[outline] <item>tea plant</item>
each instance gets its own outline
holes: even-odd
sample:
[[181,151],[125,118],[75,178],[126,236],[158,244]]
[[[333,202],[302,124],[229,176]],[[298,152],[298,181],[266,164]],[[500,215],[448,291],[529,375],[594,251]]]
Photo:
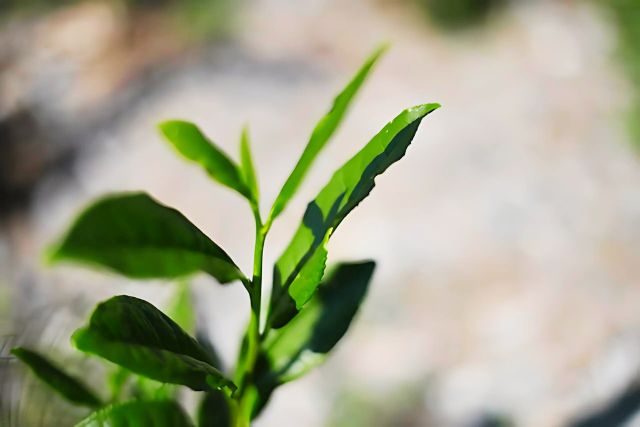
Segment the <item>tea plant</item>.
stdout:
[[[240,140],[240,164],[233,161],[193,124],[183,121],[167,121],[158,126],[167,141],[184,157],[202,167],[212,179],[245,197],[255,217],[254,259],[252,275],[245,275],[228,254],[177,210],[164,205],[145,193],[112,194],[92,204],[79,216],[51,253],[51,261],[73,261],[104,268],[134,279],[177,279],[202,271],[223,284],[240,282],[248,292],[251,314],[234,370],[226,370],[207,338],[189,335],[193,326],[186,285],[182,285],[171,317],[146,301],[122,294],[97,305],[86,326],[73,333],[72,341],[77,349],[115,364],[117,370],[110,376],[111,398],[104,399],[42,355],[25,348],[15,348],[12,353],[30,367],[35,374],[69,402],[95,409],[79,426],[190,426],[192,421],[176,400],[179,385],[202,393],[196,419],[197,426],[246,426],[259,415],[276,388],[301,376],[322,362],[346,332],[364,297],[375,267],[372,261],[338,264],[325,275],[328,240],[342,221],[373,189],[375,178],[403,156],[424,117],[440,106],[428,103],[402,111],[333,175],[327,184],[308,205],[298,229],[273,268],[271,301],[262,308],[263,274],[263,250],[270,227],[291,201],[314,161],[345,116],[351,102],[385,48],[380,48],[370,57],[334,101],[330,111],[317,123],[303,152],[264,219],[261,212],[257,179],[250,148],[249,135],[245,127]],[[262,309],[267,310],[264,322],[260,322]]]

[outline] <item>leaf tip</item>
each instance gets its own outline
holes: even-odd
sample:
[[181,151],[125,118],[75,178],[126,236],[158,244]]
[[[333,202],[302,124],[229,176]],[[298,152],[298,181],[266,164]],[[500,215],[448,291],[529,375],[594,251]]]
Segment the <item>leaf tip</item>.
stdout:
[[23,354],[24,356],[25,349],[22,347],[15,347],[10,350],[10,354],[18,358],[18,359],[22,359]]
[[387,40],[380,43],[375,50],[373,54],[373,57],[378,58],[385,54],[388,50],[390,50],[392,46],[392,42],[391,42]]
[[156,126],[156,127],[158,131],[162,136],[167,137],[167,133],[168,133],[171,127],[171,123],[172,121],[168,120],[170,121],[165,121],[159,122]]
[[182,121],[173,119],[168,119],[170,120],[165,120],[160,122],[157,124],[157,128],[161,133],[165,134],[169,132],[171,132],[171,130],[175,129],[176,125],[183,123]]
[[161,122],[157,124],[157,128],[160,133],[166,140],[168,142],[178,148],[177,145],[179,143],[181,134],[189,131],[189,128],[197,128],[194,124],[183,120],[175,119],[169,119]]
[[249,133],[250,127],[248,122],[245,122],[242,127],[241,134],[243,139],[248,140]]
[[62,257],[61,253],[62,243],[58,242],[52,244],[45,248],[41,255],[42,263],[46,266],[52,266],[60,261]]
[[71,341],[72,346],[81,351],[84,351],[82,343],[83,343],[83,338],[86,334],[88,331],[88,327],[82,327],[73,332],[73,333],[70,338],[70,343]]
[[427,114],[440,108],[442,104],[436,103],[424,103],[426,104],[421,104],[417,106],[412,108],[412,109],[419,110],[423,111],[426,115]]

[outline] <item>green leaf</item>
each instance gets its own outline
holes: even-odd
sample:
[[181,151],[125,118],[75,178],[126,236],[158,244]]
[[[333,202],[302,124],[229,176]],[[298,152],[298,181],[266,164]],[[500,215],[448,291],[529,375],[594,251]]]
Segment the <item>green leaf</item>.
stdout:
[[299,187],[317,156],[329,140],[342,121],[354,97],[366,79],[372,68],[388,47],[385,45],[377,49],[366,61],[347,85],[334,100],[333,104],[330,110],[318,123],[314,129],[308,142],[299,160],[275,200],[270,213],[268,222],[274,220],[284,209]]
[[217,392],[208,392],[203,397],[198,408],[197,423],[198,427],[231,427],[231,411],[230,404],[227,397],[223,393]]
[[183,279],[177,286],[174,297],[167,311],[168,316],[181,327],[181,328],[189,333],[195,332],[196,322],[196,318],[190,290],[189,282]]
[[271,301],[269,324],[276,328],[283,326],[294,316],[297,310],[291,310],[294,306],[298,309],[303,306],[316,289],[318,282],[306,281],[304,286],[292,287],[300,273],[305,271],[305,266],[309,260],[319,263],[324,247],[331,234],[347,215],[353,209],[369,194],[375,185],[375,177],[382,173],[391,165],[403,157],[423,118],[440,106],[436,104],[425,104],[405,110],[390,122],[361,150],[345,164],[335,172],[328,183],[307,207],[301,224],[287,247],[276,263],[274,270],[274,283]]
[[256,414],[266,403],[273,390],[280,385],[298,378],[323,362],[328,354],[345,334],[365,296],[376,264],[370,260],[364,262],[339,264],[319,288],[317,293],[285,327],[277,330],[271,330],[265,341],[258,366],[256,383],[260,396],[257,403]]
[[138,374],[160,382],[185,385],[196,391],[225,389],[232,393],[236,388],[234,384],[224,377],[222,373],[212,366],[213,362],[205,349],[175,323],[151,304],[141,299],[123,295],[114,297],[98,305],[91,316],[89,325],[76,331],[72,339],[79,350],[99,356]]
[[129,277],[142,279],[149,278],[173,278],[187,275],[199,271],[207,272],[223,284],[238,279],[243,280],[244,276],[228,255],[185,217],[175,209],[162,205],[145,193],[125,193],[109,196],[97,201],[83,212],[76,220],[58,246],[54,248],[50,256],[51,261],[69,260],[108,268]]
[[238,166],[219,148],[205,136],[195,124],[179,120],[164,121],[158,125],[159,129],[169,143],[182,155],[189,160],[198,164],[206,171],[211,178],[223,185],[236,191],[251,201],[251,192],[245,184],[242,173]]
[[107,374],[107,383],[109,387],[111,394],[111,401],[118,401],[125,388],[131,377],[131,373],[129,370],[125,369],[120,366],[114,366],[114,369]]
[[22,347],[12,348],[11,353],[28,366],[35,375],[59,394],[69,401],[76,404],[91,407],[99,407],[102,403],[99,398],[86,386],[76,379],[63,372],[60,368],[43,356],[31,350]]
[[241,169],[244,181],[251,194],[251,198],[256,205],[259,200],[259,192],[256,172],[251,151],[249,133],[248,127],[244,127],[242,131],[240,144],[241,164]]
[[171,384],[157,381],[143,376],[136,375],[132,390],[132,396],[142,400],[171,400],[176,398],[178,394],[180,386],[175,384]]
[[133,401],[120,404],[111,405],[93,413],[88,417],[76,425],[76,427],[190,427],[194,426],[188,416],[179,404],[173,401],[168,400],[166,401]]
[[[329,235],[328,233],[325,239],[325,244],[320,245],[318,248],[304,265],[289,287],[288,293],[289,297],[276,295],[277,300],[281,303],[273,305],[274,309],[270,314],[277,324],[279,319],[288,319],[293,318],[304,305],[312,296],[323,277],[325,269],[328,254],[325,245]],[[276,288],[278,292],[282,292],[282,288]]]

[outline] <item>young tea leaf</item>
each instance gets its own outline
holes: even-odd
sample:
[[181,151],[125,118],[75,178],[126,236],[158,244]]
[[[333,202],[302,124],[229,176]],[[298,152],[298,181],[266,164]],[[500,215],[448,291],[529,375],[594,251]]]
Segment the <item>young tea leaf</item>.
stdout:
[[187,275],[199,271],[206,272],[222,283],[227,283],[236,279],[243,280],[244,276],[227,254],[177,210],[163,205],[144,193],[125,193],[107,197],[95,202],[80,215],[60,243],[51,254],[51,261],[70,260],[105,267],[132,278],[173,278]]
[[244,181],[250,192],[254,203],[257,204],[259,200],[259,191],[256,172],[251,152],[249,133],[248,127],[244,127],[242,131],[240,144],[241,164],[241,169]]
[[308,206],[304,214],[302,222],[291,241],[276,263],[274,270],[274,289],[272,295],[270,311],[270,325],[276,328],[283,326],[295,315],[296,311],[290,308],[294,306],[300,308],[306,303],[317,287],[318,282],[306,281],[305,286],[300,286],[292,291],[291,287],[308,261],[318,259],[317,251],[324,251],[324,245],[334,230],[352,209],[356,207],[371,191],[375,185],[375,178],[404,155],[424,117],[439,107],[439,104],[424,104],[404,111],[390,122],[362,149],[344,165],[335,172],[328,183]]
[[93,413],[85,419],[77,424],[76,427],[142,427],[146,426],[153,427],[193,427],[193,424],[186,413],[178,403],[170,400],[154,401],[145,401],[141,400],[128,402],[121,404],[113,404]]
[[352,101],[373,67],[378,60],[386,50],[387,46],[382,46],[375,51],[366,61],[353,78],[334,100],[333,104],[330,110],[317,124],[300,158],[281,190],[273,204],[269,217],[269,221],[274,220],[284,209],[299,187],[315,159],[331,137],[342,121]]
[[266,403],[271,393],[277,386],[296,379],[324,361],[328,354],[345,334],[365,296],[375,265],[371,260],[363,262],[339,264],[319,288],[317,293],[285,327],[270,332],[265,341],[258,369],[256,382],[260,397],[257,404],[256,413]]
[[241,171],[235,163],[219,148],[204,135],[197,126],[189,122],[176,120],[162,122],[158,126],[167,141],[182,155],[189,160],[198,164],[207,172],[210,177],[223,185],[236,191],[251,201],[252,195],[243,178]]
[[185,385],[196,391],[224,389],[232,393],[237,387],[215,368],[207,351],[193,338],[184,331],[174,322],[151,304],[141,299],[123,295],[114,297],[98,305],[91,316],[89,325],[76,331],[72,339],[79,350],[99,356],[140,375],[162,382]]
[[60,368],[43,356],[31,350],[22,347],[12,348],[11,353],[27,365],[36,376],[67,400],[75,404],[86,406],[94,408],[102,405],[100,399],[86,386],[76,379],[63,372]]

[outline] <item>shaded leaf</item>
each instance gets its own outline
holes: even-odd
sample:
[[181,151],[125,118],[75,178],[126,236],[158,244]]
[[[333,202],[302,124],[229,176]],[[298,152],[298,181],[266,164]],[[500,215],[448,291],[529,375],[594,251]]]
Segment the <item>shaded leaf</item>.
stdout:
[[203,397],[198,408],[197,423],[198,427],[231,427],[231,411],[230,404],[226,396],[220,392],[207,392]]
[[196,339],[197,341],[207,353],[211,362],[211,365],[222,372],[224,372],[224,366],[221,358],[215,346],[211,340],[208,333],[205,329],[196,329]]
[[354,97],[366,79],[372,68],[387,48],[385,45],[375,51],[366,61],[347,85],[334,100],[331,109],[317,124],[299,160],[283,186],[272,207],[269,217],[270,221],[276,218],[284,209],[297,190],[317,156],[329,140],[342,121]]
[[36,376],[67,400],[76,404],[91,407],[99,407],[102,403],[99,398],[85,385],[78,380],[63,372],[60,368],[43,356],[31,350],[22,347],[12,348],[11,353],[27,365]]
[[210,177],[223,185],[236,191],[251,201],[251,194],[249,189],[245,184],[242,173],[236,164],[219,148],[205,136],[195,124],[179,120],[161,122],[158,126],[165,138],[180,154],[203,167]]
[[319,250],[324,252],[324,246],[334,230],[352,209],[356,207],[371,191],[375,185],[375,177],[382,173],[391,165],[403,157],[423,118],[440,106],[437,104],[424,104],[404,111],[391,121],[362,149],[338,170],[333,175],[328,183],[308,206],[304,214],[302,223],[274,267],[274,280],[270,311],[270,326],[277,328],[287,323],[297,313],[291,307],[302,307],[313,293],[318,283],[309,282],[292,291],[291,286],[309,260],[317,260],[322,257],[316,254]]
[[256,173],[251,151],[248,127],[244,127],[242,132],[240,145],[241,163],[241,169],[244,181],[251,194],[253,200],[257,205],[259,198],[259,191]]
[[271,330],[265,341],[258,365],[256,382],[260,397],[255,408],[256,414],[266,403],[273,390],[280,385],[298,378],[323,362],[329,353],[344,335],[347,331],[364,298],[376,264],[369,260],[364,262],[339,264],[319,288],[317,293],[285,327],[277,330]]
[[79,350],[97,355],[138,374],[157,381],[188,386],[194,390],[206,390],[225,389],[233,393],[235,385],[223,376],[221,372],[212,366],[212,361],[206,350],[169,318],[146,301],[128,296],[116,296],[98,305],[92,315],[88,326],[77,330],[72,339]]
[[106,267],[129,277],[136,278],[174,278],[200,271],[208,273],[222,283],[244,278],[241,272],[228,255],[177,210],[163,205],[144,193],[126,193],[106,197],[96,202],[84,211],[76,220],[60,243],[51,253],[51,261],[70,260]]
[[76,427],[177,427],[192,427],[193,424],[186,413],[178,403],[168,400],[166,401],[133,401],[120,404],[111,405],[93,413],[88,417],[76,425]]

